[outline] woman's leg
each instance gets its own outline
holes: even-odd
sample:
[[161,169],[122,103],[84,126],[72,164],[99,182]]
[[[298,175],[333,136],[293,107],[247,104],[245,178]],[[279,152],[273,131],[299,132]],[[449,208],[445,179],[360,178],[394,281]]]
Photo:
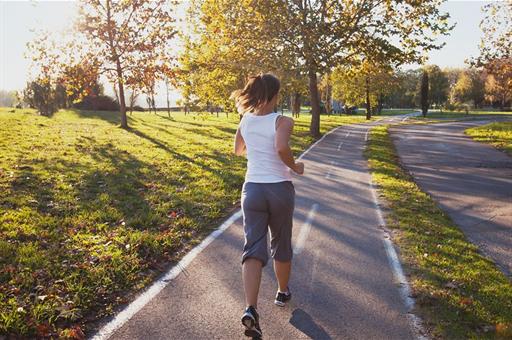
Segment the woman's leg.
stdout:
[[257,308],[257,302],[258,296],[262,273],[262,262],[255,258],[247,258],[242,265],[244,290],[245,293],[246,307],[252,306]]
[[278,283],[278,290],[281,292],[287,292],[288,288],[288,284],[290,276],[291,270],[291,261],[281,262],[283,261],[274,260],[274,270]]
[[278,283],[278,290],[281,292],[288,292],[288,283],[290,278],[291,266],[291,262],[293,255],[291,238],[292,239],[293,214],[294,210],[295,192],[292,182],[281,182],[271,185],[267,185],[267,196],[270,203],[270,217],[269,226],[271,230],[271,253],[274,260],[274,269]]
[[252,306],[256,308],[259,289],[262,273],[262,267],[267,263],[268,259],[267,239],[269,214],[263,191],[260,183],[245,183],[242,192],[242,200],[243,218],[245,239],[244,248],[242,256],[242,275],[247,307]]

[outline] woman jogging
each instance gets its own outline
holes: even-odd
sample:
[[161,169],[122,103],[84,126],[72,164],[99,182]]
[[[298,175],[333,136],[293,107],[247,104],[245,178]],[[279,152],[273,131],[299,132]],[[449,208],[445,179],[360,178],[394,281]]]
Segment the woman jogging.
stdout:
[[246,151],[248,160],[245,180],[242,190],[242,206],[245,241],[242,257],[242,268],[246,307],[241,320],[245,328],[245,336],[259,338],[263,335],[259,325],[259,316],[257,310],[257,302],[263,266],[268,263],[267,233],[270,228],[270,245],[274,268],[278,283],[275,304],[282,307],[290,300],[291,294],[288,285],[291,269],[292,249],[291,240],[295,193],[290,169],[299,175],[304,173],[304,164],[295,162],[289,143],[294,124],[293,119],[280,115],[274,111],[278,98],[280,83],[276,77],[268,73],[250,77],[243,90],[236,90],[233,94],[238,110],[244,113],[236,133],[234,151],[238,155],[243,155]]

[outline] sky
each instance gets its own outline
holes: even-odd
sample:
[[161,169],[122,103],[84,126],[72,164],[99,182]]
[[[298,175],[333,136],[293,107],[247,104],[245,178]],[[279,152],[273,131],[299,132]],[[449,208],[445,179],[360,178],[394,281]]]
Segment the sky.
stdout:
[[[35,36],[34,29],[42,28],[55,32],[69,28],[76,13],[76,3],[69,1],[8,1],[0,0],[0,90],[18,90],[24,87],[29,76],[30,63],[24,56],[27,42],[31,41]],[[479,23],[483,17],[481,10],[482,6],[489,1],[449,1],[442,4],[441,10],[450,14],[450,23],[456,23],[457,25],[448,37],[441,37],[439,41],[446,42],[446,46],[440,50],[430,51],[428,64],[435,64],[441,67],[465,67],[464,60],[469,57],[478,55],[478,45],[482,34],[479,27]],[[157,99],[157,106],[163,106],[165,102],[165,91],[163,87],[158,93]],[[173,104],[179,96],[179,91],[173,91],[171,96]],[[111,86],[105,86],[106,92],[112,94]]]

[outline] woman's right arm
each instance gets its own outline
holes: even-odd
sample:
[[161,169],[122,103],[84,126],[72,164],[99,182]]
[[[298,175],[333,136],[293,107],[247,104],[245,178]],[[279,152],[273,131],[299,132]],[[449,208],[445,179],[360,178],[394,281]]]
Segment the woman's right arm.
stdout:
[[304,172],[304,165],[301,161],[296,163],[294,159],[293,154],[289,145],[290,138],[293,130],[294,122],[292,118],[282,116],[284,117],[280,117],[277,123],[275,141],[275,147],[278,154],[282,161],[291,169],[298,174],[302,175]]
[[234,151],[235,155],[240,156],[242,156],[244,153],[246,149],[245,141],[244,140],[241,134],[240,129],[239,127],[236,132],[234,144]]

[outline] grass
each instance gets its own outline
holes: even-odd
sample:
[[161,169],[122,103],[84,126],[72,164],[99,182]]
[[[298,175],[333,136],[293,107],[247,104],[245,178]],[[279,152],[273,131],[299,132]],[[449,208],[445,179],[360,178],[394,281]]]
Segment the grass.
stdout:
[[464,118],[473,118],[484,115],[484,116],[491,115],[511,115],[512,117],[512,112],[508,111],[479,111],[477,110],[469,111],[467,115],[465,112],[453,111],[445,111],[441,112],[436,110],[437,111],[432,111],[434,110],[428,112],[426,117],[418,116],[417,119],[445,118],[453,119]]
[[[182,115],[174,112],[171,119],[164,114],[135,113],[129,120],[131,129],[127,131],[119,128],[118,114],[113,112],[60,111],[51,118],[42,117],[27,109],[15,110],[0,108],[0,334],[24,338],[47,337],[72,337],[91,332],[92,322],[115,311],[117,306],[125,303],[196,244],[225,218],[238,203],[245,170],[245,159],[231,154],[232,141],[238,122],[237,116]],[[292,143],[293,151],[298,154],[314,141],[308,134],[308,116],[301,116],[297,121]],[[363,117],[322,116],[321,133],[339,125],[364,121]]]
[[456,339],[512,339],[512,283],[491,261],[480,254],[477,247],[468,241],[460,230],[426,193],[422,192],[412,179],[401,167],[393,144],[388,133],[388,126],[380,126],[372,129],[366,152],[374,182],[378,185],[380,197],[385,204],[387,225],[392,230],[394,241],[400,249],[400,256],[409,277],[416,303],[416,313],[423,318],[429,331],[434,338]]
[[499,149],[504,151],[512,157],[512,122],[496,122],[481,126],[472,128],[465,130],[465,133],[473,138],[478,141],[492,144],[494,146]]

